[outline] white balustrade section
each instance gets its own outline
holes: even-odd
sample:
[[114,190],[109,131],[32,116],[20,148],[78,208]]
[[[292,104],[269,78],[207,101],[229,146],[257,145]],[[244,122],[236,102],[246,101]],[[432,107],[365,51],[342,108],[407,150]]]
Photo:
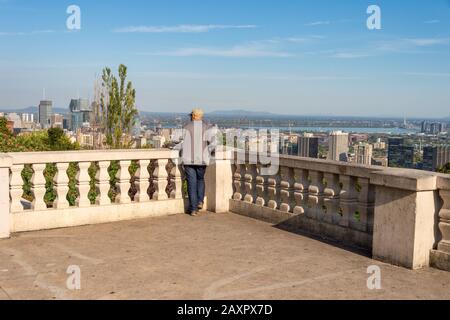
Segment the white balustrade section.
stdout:
[[[1,160],[6,159],[12,163],[8,165],[9,177],[7,183],[9,191],[8,211],[11,217],[10,232],[28,231],[116,221],[152,216],[174,214],[184,212],[184,207],[182,190],[183,186],[178,152],[166,149],[157,149],[153,150],[112,150],[90,151],[46,152],[12,153],[2,154]],[[25,182],[22,176],[23,171],[32,169],[32,176],[29,182],[30,189],[23,200]],[[53,190],[47,189],[51,182],[45,173],[48,165],[56,171],[53,180]],[[118,166],[115,186],[111,183],[112,166],[116,162]],[[134,161],[138,165],[133,182],[129,169]],[[51,191],[56,196],[54,201],[45,200],[46,194]],[[151,161],[156,161],[156,167],[152,175],[148,170]],[[148,196],[152,181],[155,188],[153,196]],[[170,160],[174,164],[169,175],[167,166]],[[70,185],[69,173],[72,174],[73,186]],[[170,195],[168,195],[168,186],[170,180]],[[129,195],[136,191],[133,199]],[[69,193],[72,199],[69,203]],[[71,169],[77,167],[76,171]],[[109,198],[113,195],[114,199]]]

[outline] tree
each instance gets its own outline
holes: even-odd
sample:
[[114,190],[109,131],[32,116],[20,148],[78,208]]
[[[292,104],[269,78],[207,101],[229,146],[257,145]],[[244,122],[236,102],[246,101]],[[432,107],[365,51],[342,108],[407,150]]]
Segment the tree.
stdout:
[[448,163],[439,169],[438,168],[438,172],[448,174],[450,174],[450,163]]
[[7,126],[7,119],[4,117],[0,117],[0,134],[2,134],[10,136],[11,134],[11,133]]
[[118,79],[113,74],[110,68],[106,67],[103,71],[102,80],[102,86],[103,92],[101,93],[100,106],[106,137],[106,142],[110,148],[116,149],[121,148],[129,148],[131,144],[131,134],[132,128],[135,123],[135,118],[138,113],[135,104],[136,93],[131,81],[126,82],[127,74],[127,67],[121,63],[118,69]]

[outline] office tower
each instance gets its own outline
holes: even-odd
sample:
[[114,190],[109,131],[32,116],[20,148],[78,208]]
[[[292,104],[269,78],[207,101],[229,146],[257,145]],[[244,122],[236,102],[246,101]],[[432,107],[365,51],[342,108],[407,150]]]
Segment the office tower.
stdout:
[[424,133],[432,135],[437,135],[446,131],[446,125],[445,123],[437,122],[431,122],[423,121],[421,125],[421,133]]
[[46,129],[50,127],[50,116],[52,113],[52,101],[48,100],[41,100],[39,106],[38,117],[38,121],[41,126],[42,129]]
[[347,162],[348,160],[348,145],[349,137],[348,133],[344,133],[340,131],[336,131],[331,133],[329,139],[329,143],[328,160],[338,161],[342,161]]
[[434,151],[434,147],[432,146],[425,146],[423,149],[423,156],[422,169],[424,170],[431,171],[435,171],[435,166],[434,168],[433,160],[434,156],[433,155]]
[[302,157],[317,158],[318,158],[318,154],[319,138],[315,137],[311,134],[304,134],[303,136],[299,136],[297,144],[298,148],[298,156]]
[[450,145],[445,145],[447,146],[438,146],[434,148],[433,158],[434,170],[435,171],[441,168],[447,164],[450,163]]
[[407,168],[414,168],[414,146],[404,146],[404,138],[389,138],[388,145],[389,143],[388,150],[388,167]]
[[23,113],[22,116],[22,122],[29,123],[33,123],[34,121],[34,114],[30,113]]
[[450,148],[449,144],[444,146],[434,146],[436,147],[428,146],[424,147],[423,156],[423,169],[430,171],[436,171],[444,166],[448,163],[450,163]]
[[69,106],[70,112],[70,119],[71,125],[70,129],[73,131],[89,125],[91,114],[91,108],[88,99],[72,99]]
[[64,120],[62,115],[60,114],[52,114],[50,117],[50,126],[53,128],[63,128],[63,120]]
[[356,152],[356,162],[357,164],[370,165],[372,164],[372,159],[373,147],[371,144],[365,143],[361,143],[356,146],[355,154]]
[[381,138],[378,138],[376,142],[374,143],[373,148],[374,149],[378,150],[382,150],[386,149],[386,143],[381,140]]

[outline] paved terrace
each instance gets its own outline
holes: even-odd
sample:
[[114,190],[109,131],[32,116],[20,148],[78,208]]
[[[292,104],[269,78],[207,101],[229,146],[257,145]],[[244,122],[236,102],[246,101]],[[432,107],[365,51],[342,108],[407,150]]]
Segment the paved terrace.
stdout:
[[[203,214],[195,218],[182,214],[178,215],[87,226],[16,234],[10,239],[0,241],[0,299],[344,299],[450,299],[450,273],[429,268],[413,271],[372,260],[362,253],[343,248],[306,236],[282,230],[273,225],[234,214]],[[66,270],[69,265],[79,265],[81,269],[81,291],[66,290]],[[382,271],[382,290],[368,290],[366,284],[368,276],[366,270],[369,265],[379,265]]]

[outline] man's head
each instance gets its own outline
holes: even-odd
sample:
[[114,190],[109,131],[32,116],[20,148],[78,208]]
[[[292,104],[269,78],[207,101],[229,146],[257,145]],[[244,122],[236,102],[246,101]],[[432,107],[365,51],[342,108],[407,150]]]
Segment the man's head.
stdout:
[[197,109],[193,109],[191,113],[191,117],[192,121],[196,121],[201,120],[203,119],[204,113],[202,109],[196,108]]

